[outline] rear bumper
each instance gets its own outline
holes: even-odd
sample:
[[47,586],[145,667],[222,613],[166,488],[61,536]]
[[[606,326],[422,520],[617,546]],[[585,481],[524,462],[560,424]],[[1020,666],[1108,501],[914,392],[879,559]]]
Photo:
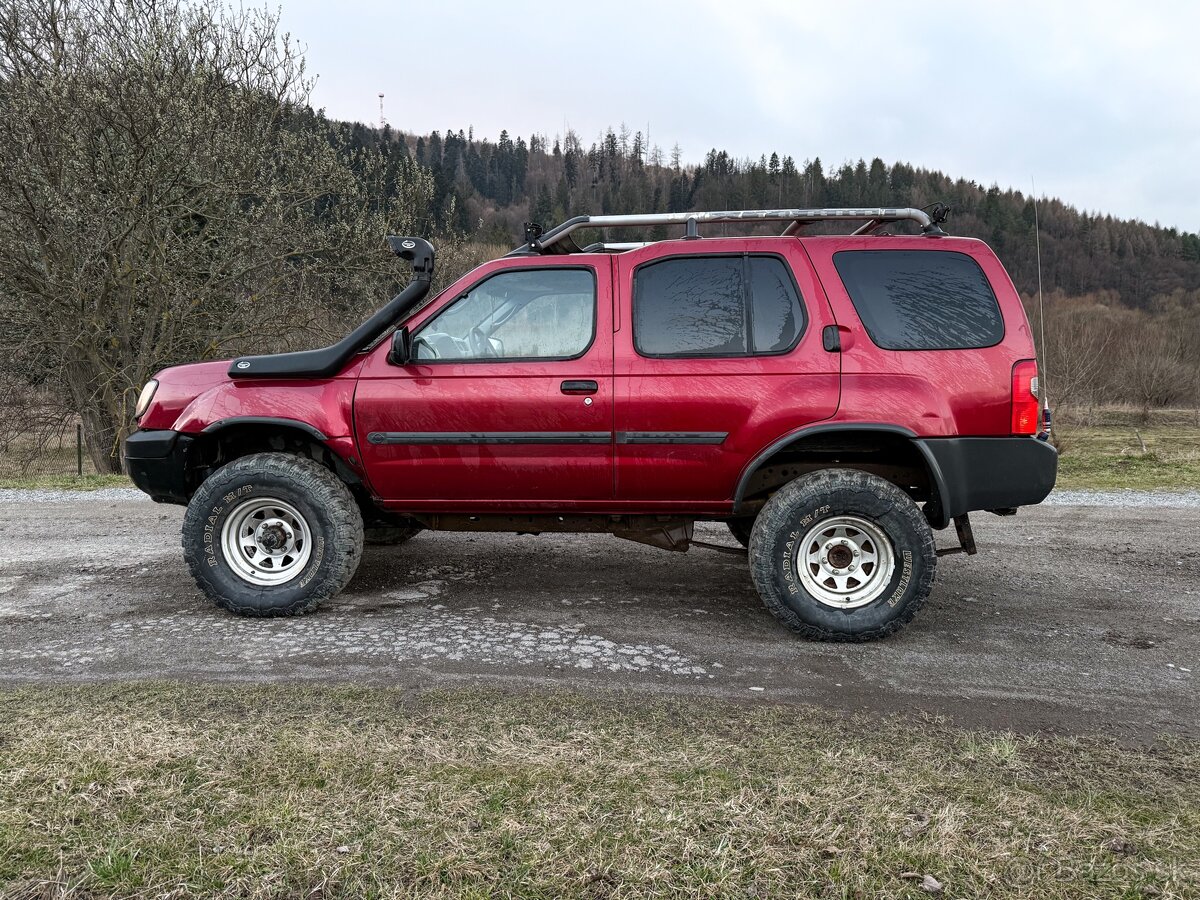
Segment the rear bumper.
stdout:
[[1040,503],[1052,490],[1056,481],[1058,457],[1057,450],[1047,442],[1033,437],[976,437],[919,439],[915,441],[929,464],[940,498],[938,508],[930,510],[931,523],[936,527],[945,527],[956,516],[975,510],[1007,509]]
[[124,452],[128,472],[135,485],[159,503],[187,504],[192,491],[188,473],[188,462],[195,440],[192,436],[169,430],[134,431],[125,441]]

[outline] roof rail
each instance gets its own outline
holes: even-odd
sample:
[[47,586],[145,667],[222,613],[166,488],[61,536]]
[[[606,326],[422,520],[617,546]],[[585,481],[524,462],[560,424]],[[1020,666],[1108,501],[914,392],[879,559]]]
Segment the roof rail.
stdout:
[[819,208],[809,209],[746,210],[587,216],[576,216],[541,234],[526,232],[531,238],[519,251],[539,253],[563,251],[550,249],[581,228],[613,228],[667,225],[684,225],[687,237],[698,237],[699,224],[789,222],[782,235],[798,234],[807,224],[838,220],[866,220],[865,224],[853,233],[866,233],[884,224],[901,221],[912,221],[919,225],[923,233],[933,236],[945,235],[938,223],[922,210],[914,208]]

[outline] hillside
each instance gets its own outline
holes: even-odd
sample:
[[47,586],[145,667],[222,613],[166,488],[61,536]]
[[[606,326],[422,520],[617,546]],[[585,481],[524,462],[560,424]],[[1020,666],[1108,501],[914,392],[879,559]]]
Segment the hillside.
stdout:
[[[740,160],[721,150],[710,150],[699,165],[684,165],[679,147],[665,155],[659,147],[646,147],[641,134],[608,130],[603,139],[586,147],[574,132],[552,139],[534,134],[528,141],[501,133],[499,141],[477,140],[462,130],[423,136],[403,135],[352,124],[354,141],[366,144],[386,143],[391,152],[406,156],[432,172],[435,181],[433,231],[451,230],[502,244],[518,244],[523,221],[538,221],[547,227],[573,214],[777,207],[926,206],[938,200],[951,205],[950,233],[984,238],[997,250],[1022,293],[1034,293],[1037,281],[1033,205],[1028,195],[899,162],[888,164],[879,158],[827,168],[819,158],[800,162],[774,151],[755,160]],[[1106,293],[1128,307],[1147,309],[1163,296],[1200,290],[1200,235],[1081,211],[1058,199],[1041,199],[1038,209],[1046,290],[1072,296]]]

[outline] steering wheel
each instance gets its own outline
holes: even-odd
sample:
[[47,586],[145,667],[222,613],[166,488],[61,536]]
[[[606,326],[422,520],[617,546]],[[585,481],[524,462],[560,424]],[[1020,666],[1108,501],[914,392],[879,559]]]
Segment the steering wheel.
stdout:
[[471,353],[473,358],[483,358],[495,356],[494,349],[480,327],[477,326],[472,328],[469,334],[469,341]]

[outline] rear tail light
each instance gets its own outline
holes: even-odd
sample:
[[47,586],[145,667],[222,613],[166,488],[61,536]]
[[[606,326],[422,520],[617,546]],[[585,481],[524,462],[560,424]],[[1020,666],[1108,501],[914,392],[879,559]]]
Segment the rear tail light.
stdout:
[[1011,421],[1011,432],[1015,435],[1034,435],[1038,433],[1040,422],[1040,414],[1038,394],[1038,372],[1036,360],[1019,360],[1012,368]]

